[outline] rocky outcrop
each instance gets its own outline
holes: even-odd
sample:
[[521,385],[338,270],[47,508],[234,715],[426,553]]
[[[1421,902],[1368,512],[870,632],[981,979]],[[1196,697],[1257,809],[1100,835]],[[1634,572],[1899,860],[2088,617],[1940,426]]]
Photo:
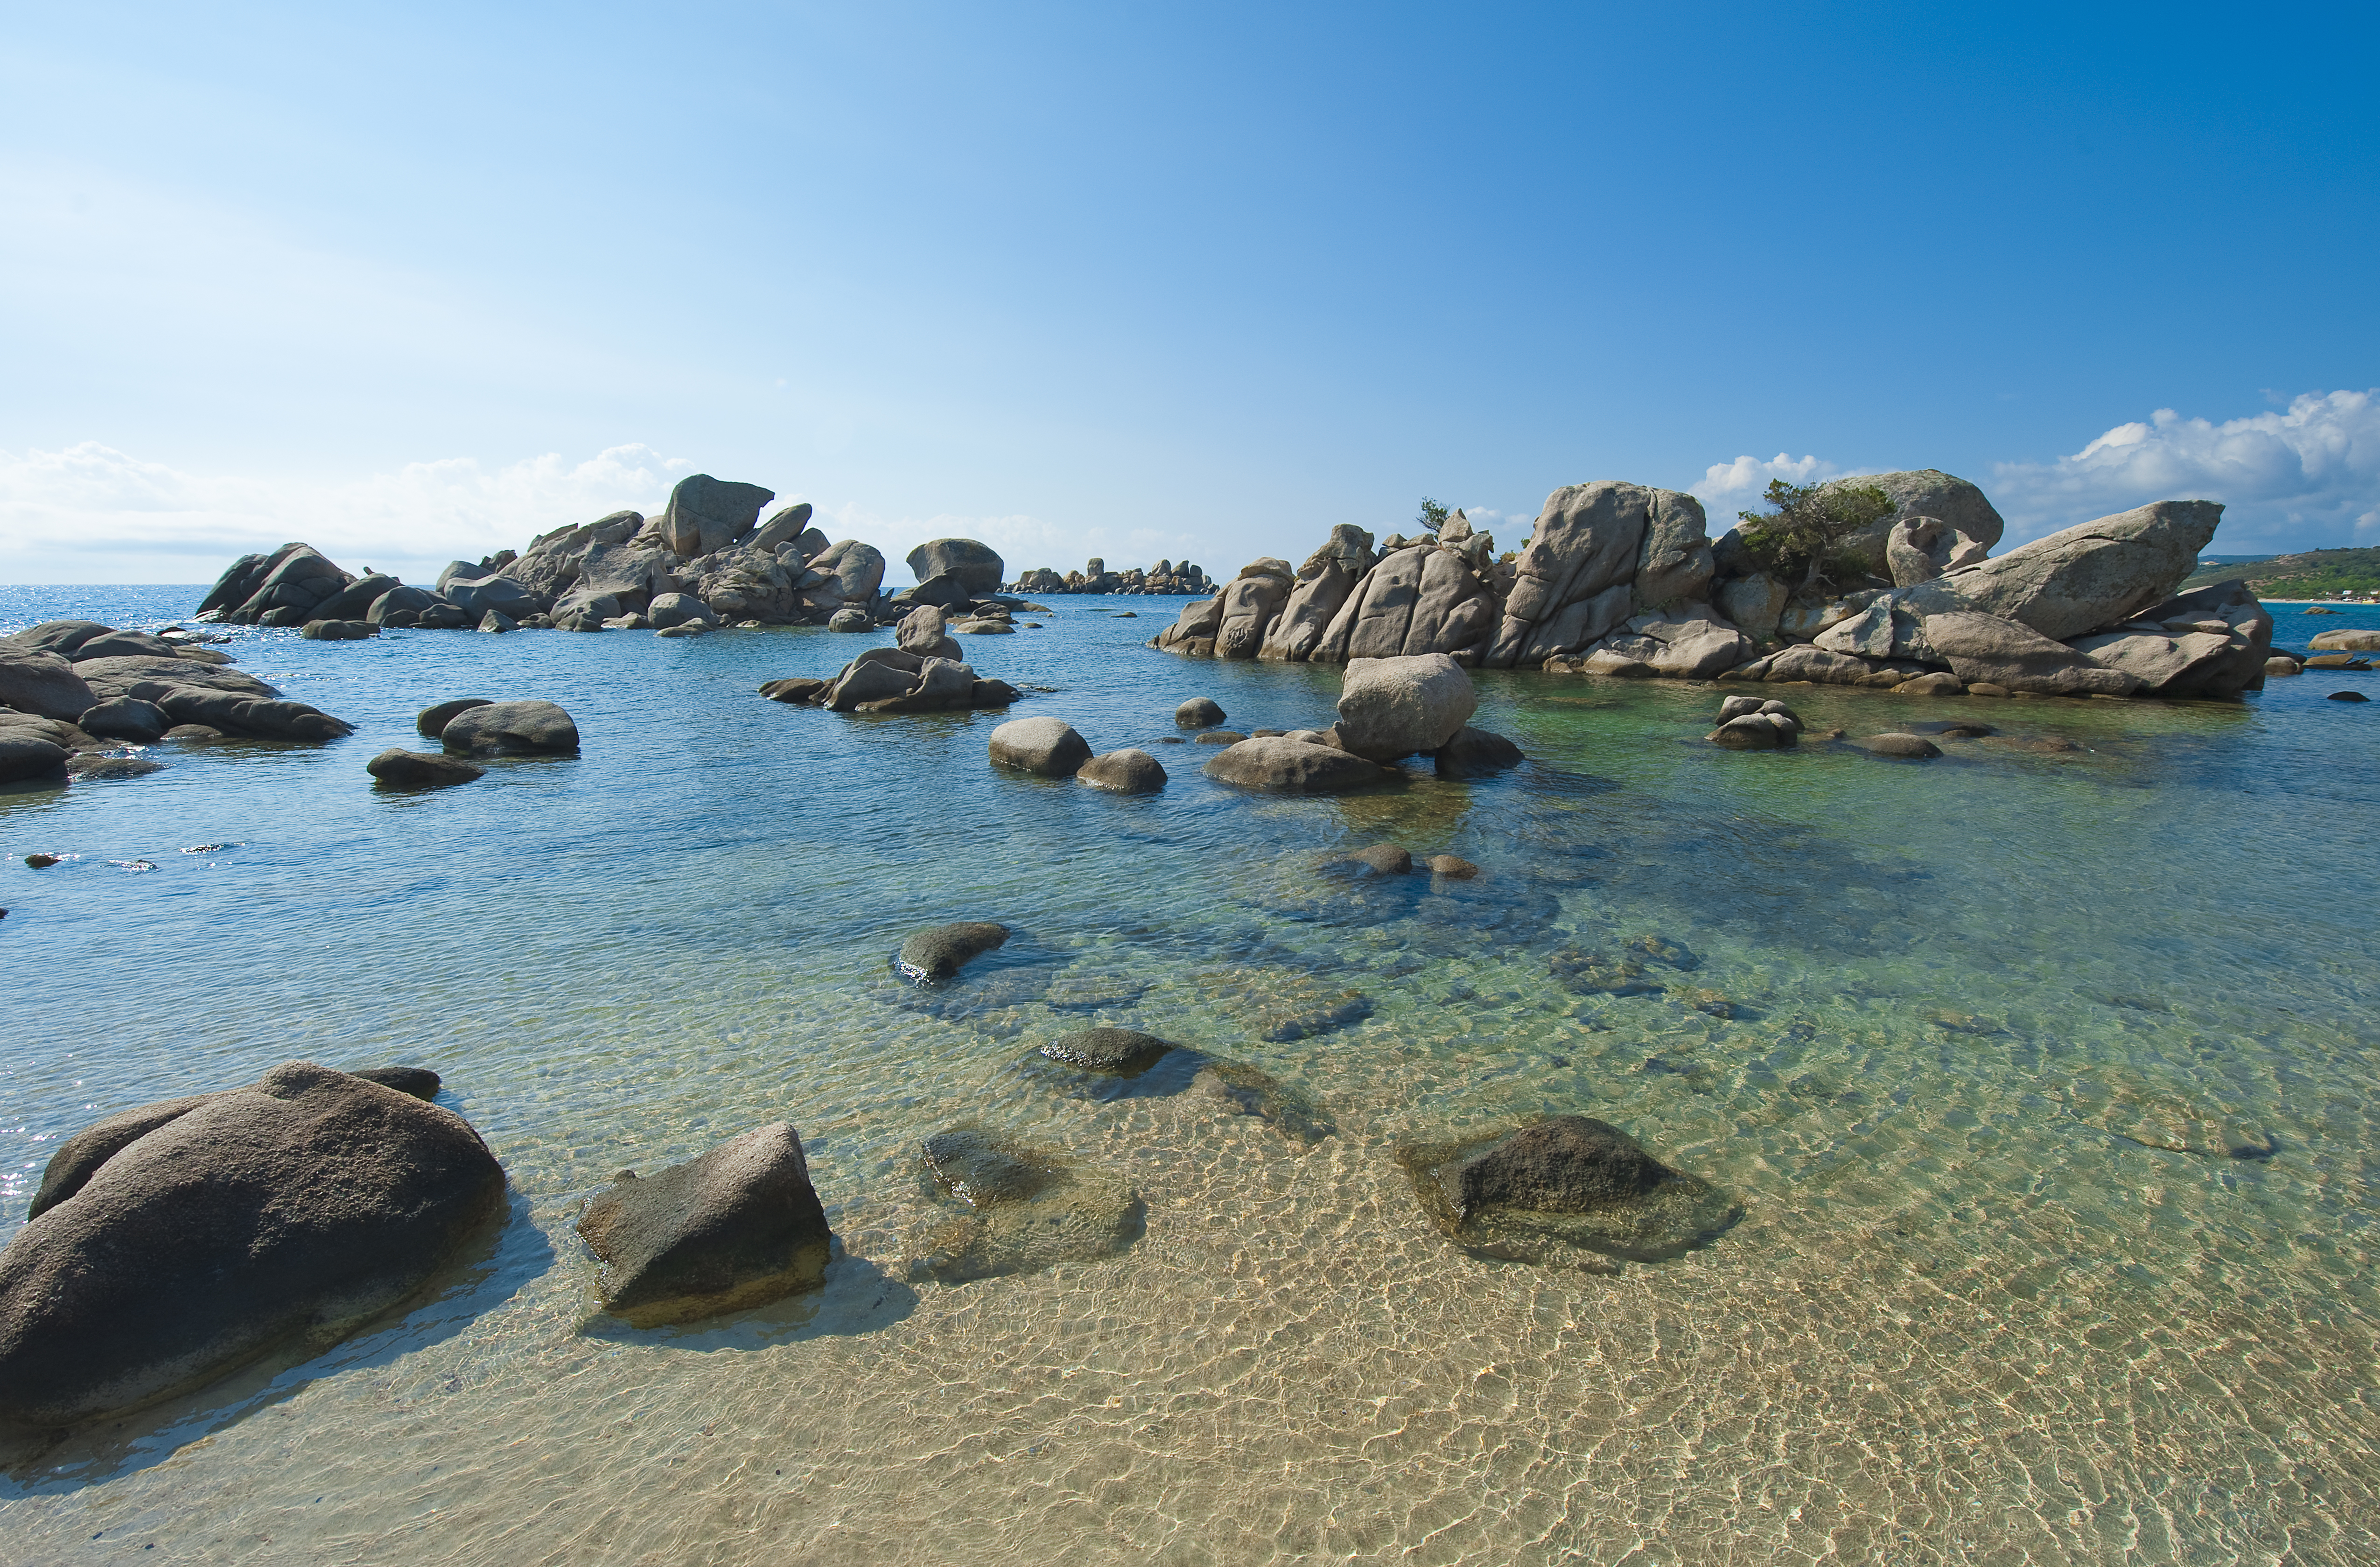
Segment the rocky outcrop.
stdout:
[[449,755],[577,755],[581,744],[573,718],[559,705],[544,700],[529,699],[490,703],[469,707],[450,716],[437,736]]
[[1371,534],[1352,525],[1334,526],[1329,540],[1298,568],[1293,588],[1262,639],[1257,656],[1268,660],[1302,661],[1311,659],[1355,588],[1377,564]]
[[896,626],[895,640],[900,649],[919,657],[959,661],[963,656],[959,644],[947,634],[947,619],[941,608],[932,604],[925,604],[909,612]]
[[0,704],[38,716],[71,722],[102,699],[68,659],[56,653],[0,645]]
[[1983,562],[1988,556],[1988,545],[1933,516],[1908,517],[1892,524],[1884,544],[1887,574],[1895,587],[1910,587]]
[[429,1279],[500,1198],[504,1174],[477,1135],[455,1114],[395,1089],[305,1062],[288,1063],[243,1089],[152,1106],[103,1123],[61,1147],[52,1161],[73,1158],[73,1179],[45,1180],[37,1212],[0,1254],[0,1422],[48,1429],[68,1426],[200,1383],[287,1341],[331,1342],[400,1302]]
[[833,1241],[795,1127],[782,1121],[744,1134],[691,1160],[641,1177],[629,1171],[587,1205],[575,1228],[601,1261],[599,1289],[605,1310],[641,1328],[682,1322],[761,1305],[794,1293],[821,1286]]
[[[2164,698],[2225,698],[2260,687],[2271,655],[2272,618],[2243,582],[2220,583],[2168,599],[2111,630],[2073,639],[2070,646],[2093,661],[2137,678],[2138,694]],[[2380,633],[2362,633],[2375,649],[2380,649]]]
[[1904,522],[1928,518],[1986,552],[2000,541],[2006,524],[1981,490],[1972,482],[1937,470],[1926,469],[1854,476],[1828,482],[1826,489],[1867,488],[1881,490],[1893,504],[1893,511],[1866,530],[1845,541],[1845,548],[1866,558],[1871,577],[1882,582],[1893,581],[1888,566],[1892,537]]
[[15,725],[0,724],[0,784],[16,784],[48,779],[64,782],[68,759],[76,753],[47,737]]
[[1476,708],[1476,697],[1468,674],[1449,655],[1435,654],[1361,660],[1349,662],[1343,676],[1336,727],[1340,747],[1354,755],[1380,763],[1419,752],[1436,752],[1454,739]]
[[[2347,629],[2324,632],[2313,638],[2308,646],[2314,651],[2350,651],[2380,652],[2380,631]],[[2152,618],[2156,612],[2152,612],[2143,619]]]
[[1742,1216],[1740,1208],[1706,1183],[1663,1165],[1630,1136],[1600,1120],[1563,1114],[1452,1143],[1413,1145],[1398,1151],[1427,1216],[1466,1250],[1487,1257],[1540,1263],[1579,1262],[1582,1252],[1640,1262],[1665,1259],[1712,1241]]
[[1961,681],[1971,685],[1982,681],[2017,691],[2060,695],[2128,695],[2140,685],[2137,676],[2095,662],[2090,656],[2034,632],[2022,624],[1982,613],[1961,612],[1929,615],[1925,624],[1928,639]]
[[1272,621],[1286,601],[1295,577],[1285,561],[1266,557],[1247,565],[1219,598],[1220,613],[1214,634],[1214,655],[1227,659],[1252,659],[1257,654]]
[[1973,612],[2016,622],[2053,640],[2063,640],[2121,623],[2168,598],[2195,567],[2200,553],[2212,539],[2223,509],[2219,503],[2168,500],[2065,529],[1997,557],[1906,590],[1900,601],[1922,618],[1943,613]]
[[975,600],[999,591],[1004,574],[1004,563],[995,551],[975,540],[938,539],[921,544],[910,552],[905,560],[917,582],[912,602],[946,604]]
[[1649,533],[1664,541],[1670,554],[1705,531],[1701,504],[1689,494],[1629,483],[1600,481],[1556,490],[1544,505],[1529,546],[1522,552],[1494,639],[1483,662],[1494,667],[1537,666],[1549,657],[1582,651],[1625,622],[1634,611],[1633,582]]

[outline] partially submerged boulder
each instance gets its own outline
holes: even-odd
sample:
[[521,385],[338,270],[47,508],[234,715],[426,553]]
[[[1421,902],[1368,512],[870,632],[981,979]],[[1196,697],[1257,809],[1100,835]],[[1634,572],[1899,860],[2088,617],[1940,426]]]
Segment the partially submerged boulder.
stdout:
[[471,782],[485,776],[484,767],[440,753],[416,753],[395,747],[377,755],[366,764],[368,772],[382,786],[398,789],[437,789]]
[[293,1338],[323,1343],[344,1336],[419,1289],[501,1197],[504,1173],[475,1132],[453,1112],[373,1082],[302,1061],[278,1066],[247,1088],[152,1107],[90,1129],[97,1144],[71,1138],[53,1160],[76,1157],[80,1179],[60,1197],[45,1179],[43,1207],[0,1254],[0,1422],[32,1427],[63,1427],[199,1384]]
[[579,734],[570,715],[556,703],[537,699],[496,702],[470,707],[450,717],[438,735],[446,752],[455,755],[542,755],[577,754],[580,747]]
[[2091,657],[2011,620],[1974,612],[1934,613],[1925,619],[1925,635],[1960,679],[1971,686],[1982,681],[2012,690],[2058,695],[2128,695],[2139,686],[2138,676],[2095,662]]
[[641,1328],[675,1323],[756,1306],[798,1291],[820,1288],[831,1256],[832,1238],[795,1127],[782,1121],[741,1135],[693,1160],[640,1178],[630,1172],[589,1203],[575,1227],[603,1265],[598,1284],[605,1310]]
[[467,698],[449,700],[421,711],[417,716],[416,729],[419,734],[427,738],[441,739],[450,721],[464,711],[493,705],[489,698]]
[[1279,793],[1337,794],[1379,783],[1391,775],[1378,765],[1336,747],[1283,736],[1247,739],[1225,747],[1205,765],[1204,771],[1218,781],[1245,788]]
[[1146,1072],[1174,1047],[1167,1040],[1137,1030],[1103,1026],[1075,1031],[1042,1043],[1038,1052],[1047,1059],[1083,1070],[1123,1077],[1135,1077]]
[[1118,794],[1149,794],[1164,789],[1169,778],[1161,764],[1143,749],[1127,747],[1092,758],[1075,773],[1076,781]]
[[24,783],[45,779],[64,780],[66,766],[74,752],[50,739],[16,726],[0,727],[0,784]]
[[1518,766],[1526,759],[1517,745],[1505,737],[1465,724],[1432,755],[1437,773],[1441,777],[1466,778],[1486,776]]
[[1008,928],[996,922],[971,921],[948,924],[918,931],[908,938],[901,948],[896,966],[905,976],[920,985],[951,979],[965,963],[1005,943],[1009,935]]
[[989,740],[989,757],[994,764],[1047,777],[1072,777],[1093,757],[1088,744],[1068,724],[1054,716],[1044,715],[1003,723],[994,730]]
[[1434,752],[1447,746],[1460,733],[1477,706],[1469,674],[1447,654],[1435,654],[1354,661],[1346,666],[1335,728],[1341,747],[1356,756],[1382,763],[1418,752]]
[[1564,1114],[1453,1142],[1409,1146],[1398,1152],[1428,1218],[1466,1250],[1490,1257],[1542,1263],[1578,1260],[1578,1251],[1648,1262],[1674,1257],[1713,1240],[1741,1216],[1741,1209],[1705,1182],[1665,1166],[1625,1134],[1597,1119]]

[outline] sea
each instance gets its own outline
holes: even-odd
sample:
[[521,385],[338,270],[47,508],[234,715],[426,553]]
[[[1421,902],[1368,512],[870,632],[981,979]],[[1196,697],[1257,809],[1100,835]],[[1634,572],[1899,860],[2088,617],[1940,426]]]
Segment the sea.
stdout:
[[[331,746],[158,746],[147,777],[0,789],[0,1240],[13,1233],[57,1142],[113,1110],[245,1082],[281,1061],[431,1066],[507,1171],[508,1209],[420,1300],[321,1354],[295,1352],[12,1459],[0,1476],[0,1561],[392,1563],[2360,1563],[2380,1559],[2380,700],[2374,674],[2312,671],[2232,703],[1935,698],[1774,687],[1816,732],[1982,723],[1931,761],[1886,760],[1840,743],[1742,754],[1705,743],[1725,687],[1480,672],[1476,722],[1522,746],[1518,770],[1321,798],[1252,796],[1210,782],[1173,709],[1206,695],[1239,731],[1327,723],[1339,669],[1184,660],[1145,646],[1182,600],[1063,597],[1014,636],[963,638],[974,665],[1026,689],[1009,712],[848,716],[760,698],[766,679],[826,674],[890,635],[392,632],[358,644],[231,629],[237,665],[357,726]],[[603,1315],[576,1217],[621,1169],[652,1171],[777,1120],[796,1125],[838,1243],[823,1290],[725,1318],[640,1330]],[[1473,1256],[1427,1221],[1397,1151],[1559,1112],[1600,1117],[1735,1199],[1742,1217],[1706,1245],[1661,1261],[1539,1266]],[[912,1266],[953,1213],[920,1169],[922,1138],[964,1124],[1038,1141],[1133,1186],[1146,1230],[1123,1252],[955,1284]],[[500,760],[467,787],[390,796],[363,769],[431,704],[463,696],[559,701],[583,735],[578,757]],[[1032,1065],[1040,1041],[1107,1023],[1268,1074],[1308,1099],[1331,1130],[1312,1142],[1160,1071],[1145,1089],[1090,1093]],[[1046,714],[1163,762],[1167,788],[1131,798],[989,766],[986,739],[1004,718]],[[0,588],[0,632],[67,615],[156,628],[194,609],[203,588]],[[891,960],[910,931],[952,920],[999,920],[1013,937],[939,990],[907,984]],[[1340,857],[1381,841],[1475,861],[1477,879],[1354,877]],[[1571,956],[1670,952],[1644,995],[1579,990]],[[2280,647],[2380,619],[2370,605],[2319,618],[2276,604]]]

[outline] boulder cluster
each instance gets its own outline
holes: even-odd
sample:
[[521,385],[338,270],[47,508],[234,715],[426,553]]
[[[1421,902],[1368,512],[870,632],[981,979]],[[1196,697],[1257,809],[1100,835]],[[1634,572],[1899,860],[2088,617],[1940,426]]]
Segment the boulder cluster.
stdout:
[[759,486],[694,475],[680,481],[656,516],[627,510],[541,535],[521,552],[504,551],[476,563],[450,562],[431,588],[406,585],[391,575],[346,573],[310,545],[291,542],[270,553],[243,556],[222,576],[197,612],[200,621],[301,627],[322,640],[362,638],[384,627],[504,630],[552,627],[577,630],[642,627],[688,636],[722,624],[825,624],[847,610],[878,620],[885,560],[874,547],[852,539],[832,543],[810,522],[813,508],[806,502],[760,518],[774,492]]
[[1187,562],[1177,564],[1163,559],[1146,570],[1135,567],[1118,572],[1108,571],[1102,558],[1091,557],[1084,570],[1062,574],[1045,567],[1025,573],[1011,588],[1015,592],[1036,594],[1179,595],[1212,591],[1215,586],[1200,567]]
[[[950,633],[942,608],[922,603],[899,621],[895,646],[868,649],[830,680],[796,676],[766,682],[759,693],[779,702],[820,707],[843,712],[928,712],[1008,706],[1021,698],[1018,689],[1005,681],[978,676]],[[978,623],[968,622],[962,628],[979,631]]]
[[1504,555],[1458,511],[1433,535],[1383,540],[1344,524],[1298,568],[1272,557],[1252,563],[1212,598],[1192,604],[1151,644],[1192,656],[1320,662],[1441,653],[1464,665],[1606,675],[1748,679],[1900,687],[1923,679],[1925,691],[2221,698],[2261,687],[2271,644],[2272,620],[2240,582],[2178,594],[2222,515],[2218,503],[2170,500],[2081,525],[1992,558],[2004,524],[1977,486],[1933,469],[1839,480],[1884,491],[1896,510],[1844,549],[1887,569],[1852,591],[1765,572],[1741,528],[1711,541],[1701,503],[1688,493],[1611,480],[1568,486],[1550,494],[1525,550]]
[[351,734],[352,726],[307,704],[285,698],[276,687],[234,668],[230,657],[179,628],[158,634],[115,630],[95,622],[56,620],[0,638],[0,784],[55,777],[128,776],[154,770],[157,764],[128,754],[127,747],[231,738],[319,743]]

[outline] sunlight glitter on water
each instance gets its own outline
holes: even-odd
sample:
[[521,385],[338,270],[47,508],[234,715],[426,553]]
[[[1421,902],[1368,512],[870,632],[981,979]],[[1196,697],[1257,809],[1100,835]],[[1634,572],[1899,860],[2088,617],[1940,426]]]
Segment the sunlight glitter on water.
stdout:
[[[761,701],[760,679],[828,673],[874,638],[784,630],[702,638],[418,633],[336,646],[244,632],[240,664],[359,726],[338,746],[175,753],[148,779],[0,793],[0,941],[17,988],[0,1198],[13,1225],[55,1139],[113,1108],[243,1080],[281,1059],[431,1064],[509,1171],[512,1221],[438,1299],[315,1360],[248,1376],[72,1442],[6,1478],[0,1530],[36,1560],[153,1539],[150,1561],[2362,1561],[2374,1557],[2373,983],[2369,709],[2322,699],[2354,675],[2299,677],[2240,705],[1905,699],[1863,690],[1786,693],[1817,729],[1979,716],[2002,732],[1908,765],[1835,747],[1744,755],[1704,746],[1711,688],[1483,674],[1480,723],[1524,745],[1518,773],[1331,800],[1251,799],[1202,778],[1203,747],[1163,744],[1176,702],[1211,694],[1243,730],[1327,718],[1335,670],[1186,662],[1142,647],[1170,601],[1056,600],[1047,630],[969,640],[968,654],[1105,748],[1141,744],[1173,775],[1164,794],[1137,799],[990,770],[983,741],[1002,715],[861,720]],[[572,1219],[617,1168],[660,1166],[779,1117],[797,1124],[843,1249],[823,1294],[689,1330],[636,1332],[599,1318]],[[1394,1148],[1554,1110],[1599,1115],[1740,1199],[1745,1218],[1710,1248],[1610,1275],[1478,1260],[1427,1227]],[[958,1285],[913,1280],[905,1265],[941,1210],[916,1167],[917,1139],[964,1119],[1036,1136],[1133,1182],[1149,1209],[1146,1235],[1118,1258]],[[1136,1026],[1302,1087],[1336,1127],[1309,1148],[1204,1094],[1080,1097],[1018,1063],[1039,1039],[1094,1021]],[[579,759],[500,763],[481,784],[414,799],[375,796],[360,767],[432,700],[469,694],[559,699],[587,735]],[[887,960],[908,929],[953,918],[1001,918],[1017,936],[945,992],[906,988]],[[1649,996],[1572,990],[1550,959],[1654,935],[1694,954]],[[1478,882],[1354,881],[1322,862],[1380,838],[1477,861]],[[0,619],[82,612],[132,625],[194,603],[50,593]],[[34,873],[33,849],[84,856]]]

